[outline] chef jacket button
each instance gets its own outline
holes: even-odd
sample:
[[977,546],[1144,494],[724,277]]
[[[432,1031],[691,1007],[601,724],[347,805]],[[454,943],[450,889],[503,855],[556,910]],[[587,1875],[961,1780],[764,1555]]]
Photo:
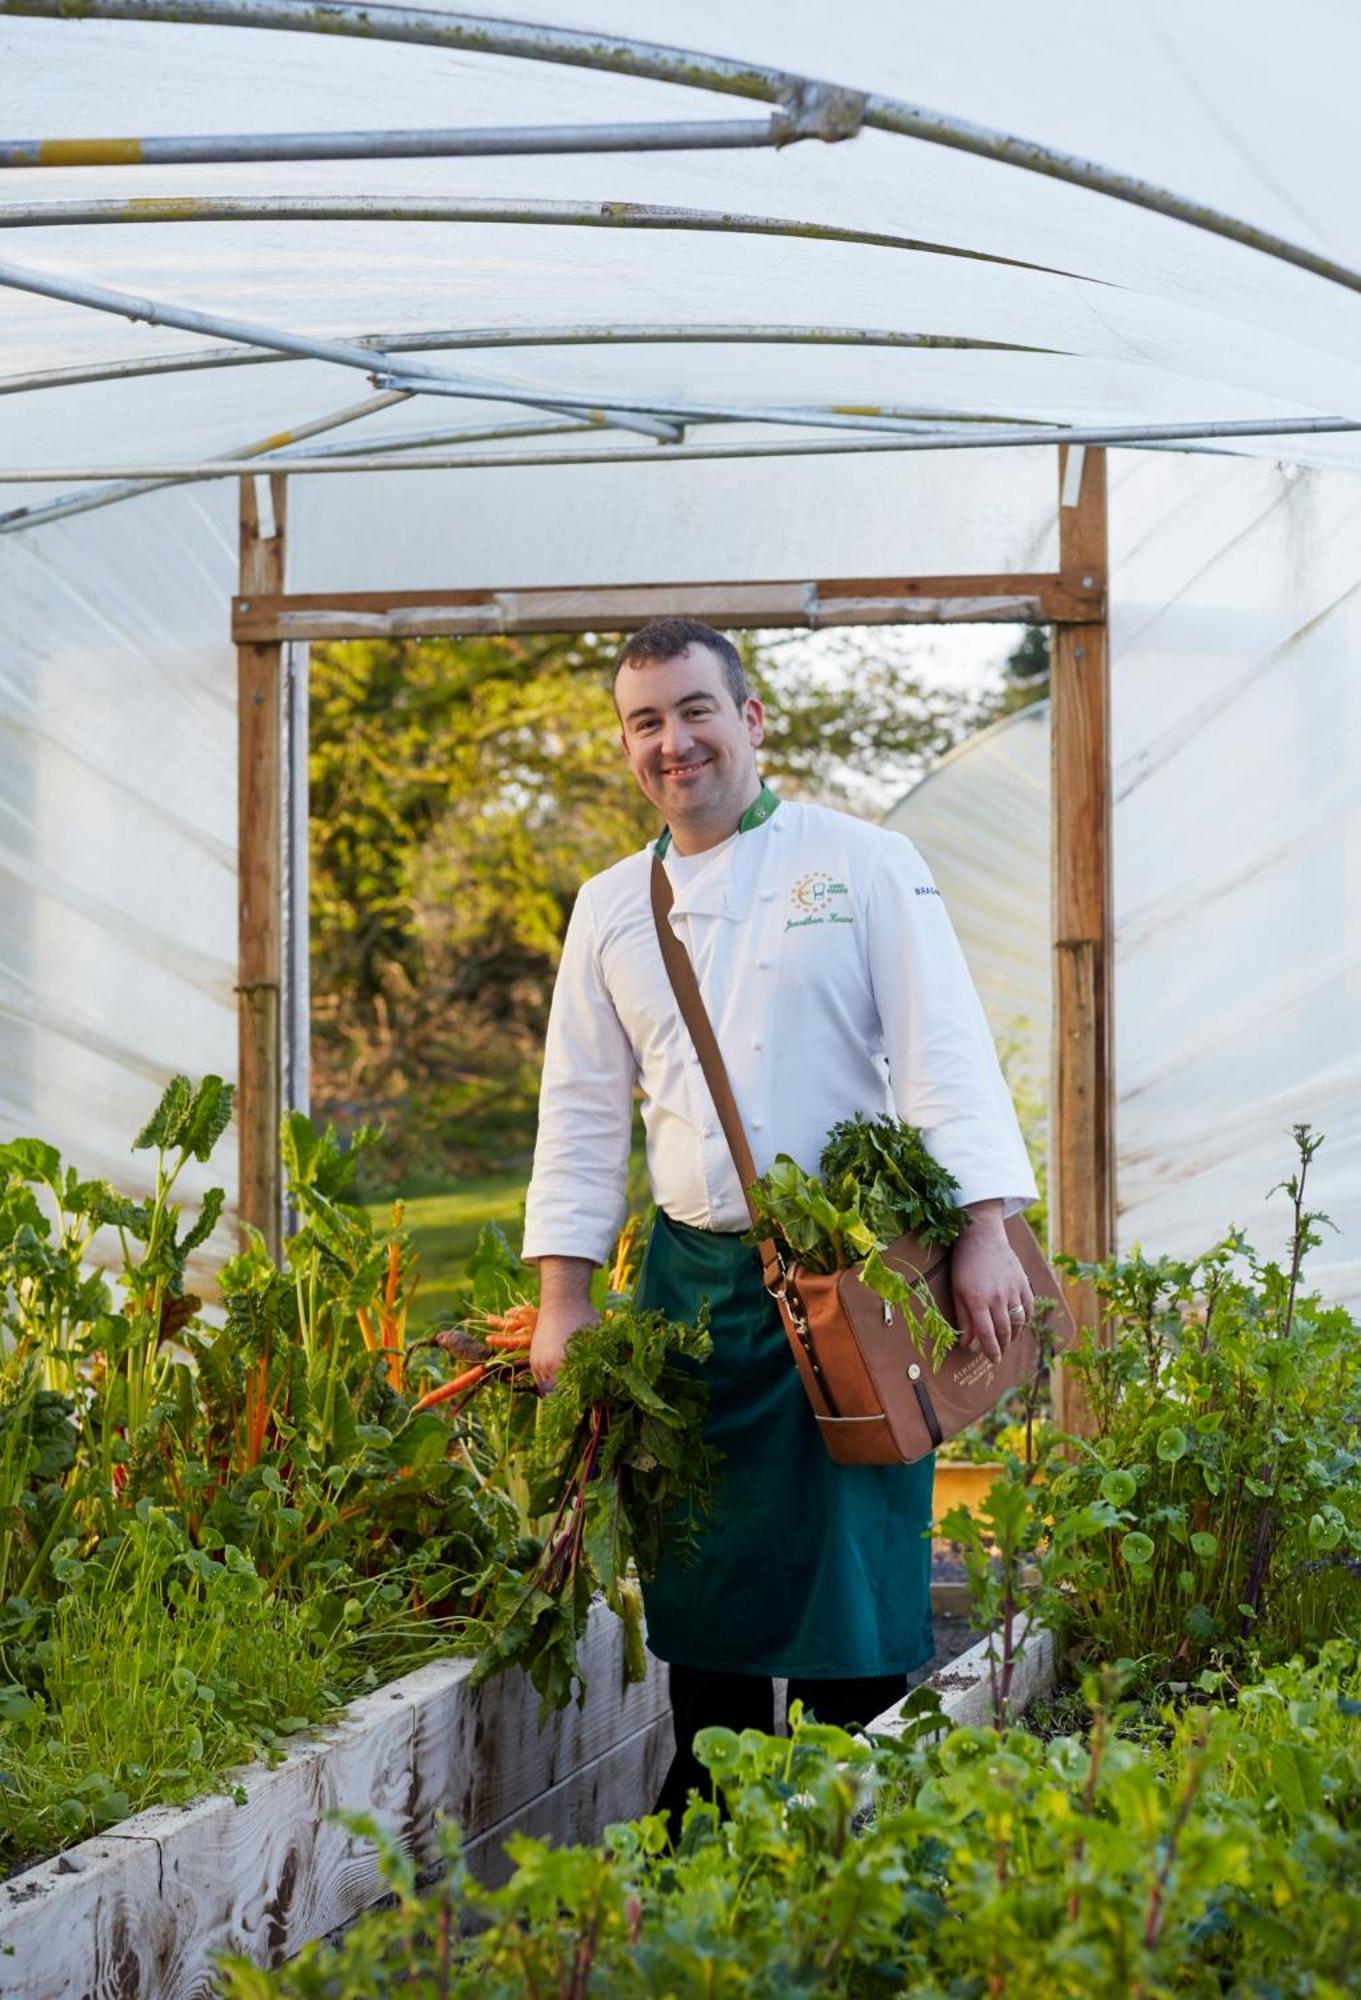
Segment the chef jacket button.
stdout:
[[761,892],[761,901],[768,902],[775,900],[776,892],[773,890],[766,890]]
[[751,1122],[752,1130],[757,1131],[763,1130],[763,1121],[759,1119],[753,1119]]
[[763,1047],[763,1041],[759,1038],[754,1038],[752,1044],[753,1050],[760,1051]]
[[770,958],[766,957],[762,957],[757,960],[757,968],[763,970],[770,969],[772,962]]

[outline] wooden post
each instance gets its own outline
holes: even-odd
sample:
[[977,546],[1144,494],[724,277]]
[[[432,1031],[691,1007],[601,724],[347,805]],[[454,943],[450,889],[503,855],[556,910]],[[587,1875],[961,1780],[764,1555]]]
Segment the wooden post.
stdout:
[[[1097,591],[1098,618],[1054,628],[1051,694],[1053,828],[1054,1088],[1049,1230],[1053,1247],[1086,1262],[1110,1255],[1114,1239],[1112,1055],[1110,716],[1108,633],[1105,618],[1107,563],[1106,467],[1103,449],[1059,448],[1060,572]],[[1056,1418],[1062,1428],[1090,1436],[1093,1417],[1079,1381],[1061,1366],[1055,1370]],[[1081,1283],[1070,1288],[1070,1303],[1080,1325],[1101,1326],[1093,1287]]]
[[[238,644],[238,913],[239,1077],[237,1111],[239,1150],[239,1216],[262,1232],[272,1252],[278,1250],[281,1204],[278,1140],[281,1105],[282,772],[280,707],[282,644],[276,641]],[[255,475],[240,481],[240,597],[246,600],[281,593],[284,586],[287,487],[284,475],[269,475],[274,533],[262,533]]]

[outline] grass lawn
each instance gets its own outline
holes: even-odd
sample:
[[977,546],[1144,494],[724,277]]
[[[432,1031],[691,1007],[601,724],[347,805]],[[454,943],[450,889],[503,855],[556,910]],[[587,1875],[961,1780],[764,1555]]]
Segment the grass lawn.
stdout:
[[[420,1260],[420,1282],[413,1301],[411,1321],[413,1328],[446,1325],[457,1317],[466,1266],[484,1222],[500,1223],[517,1254],[521,1243],[524,1200],[529,1180],[529,1167],[525,1165],[477,1176],[467,1176],[433,1188],[427,1183],[411,1196],[403,1196],[406,1223],[410,1227]],[[630,1161],[629,1210],[643,1209],[648,1199],[641,1122],[636,1120]],[[376,1224],[385,1226],[390,1218],[391,1199],[367,1205],[367,1212]]]
[[[405,1201],[405,1220],[411,1229],[420,1260],[420,1280],[412,1307],[412,1325],[428,1326],[447,1323],[457,1316],[460,1285],[482,1224],[495,1221],[504,1228],[514,1248],[518,1251],[524,1198],[528,1180],[527,1169],[519,1168],[480,1177],[467,1177]],[[386,1225],[390,1214],[389,1201],[371,1204],[367,1211],[376,1224]]]

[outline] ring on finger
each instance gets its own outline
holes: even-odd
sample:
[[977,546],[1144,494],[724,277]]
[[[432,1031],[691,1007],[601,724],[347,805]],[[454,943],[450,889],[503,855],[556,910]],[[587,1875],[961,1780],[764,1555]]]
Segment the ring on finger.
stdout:
[[1027,1317],[1025,1308],[1019,1304],[1015,1304],[1009,1310],[1009,1318],[1013,1324],[1023,1324]]

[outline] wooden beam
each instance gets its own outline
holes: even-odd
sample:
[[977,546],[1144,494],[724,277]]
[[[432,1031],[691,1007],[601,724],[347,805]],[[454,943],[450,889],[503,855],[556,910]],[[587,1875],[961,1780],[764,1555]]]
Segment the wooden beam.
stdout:
[[789,627],[812,629],[835,625],[922,622],[1086,622],[1103,612],[1102,582],[1073,573],[923,577],[858,578],[737,583],[721,582],[492,590],[444,590],[283,595],[279,589],[243,589],[233,606],[233,635],[239,645],[321,641],[345,638],[467,636],[630,629],[663,615],[694,616],[728,628]]
[[[1052,1247],[1086,1262],[1107,1257],[1114,1242],[1112,1054],[1110,699],[1108,637],[1104,608],[1108,560],[1105,451],[1064,447],[1059,450],[1060,567],[1090,584],[1104,612],[1086,621],[1059,626],[1054,635],[1051,686],[1053,834],[1054,1078],[1050,1205]],[[1093,1417],[1077,1379],[1060,1364],[1055,1381],[1056,1416],[1062,1427],[1088,1436]],[[1094,1291],[1086,1283],[1070,1286],[1069,1301],[1079,1325],[1102,1327]]]
[[[281,1108],[282,769],[280,708],[283,645],[276,639],[238,643],[238,948],[239,1044],[237,1118],[239,1150],[239,1218],[261,1230],[272,1251],[278,1249],[281,1209],[278,1139]],[[240,481],[240,587],[243,598],[283,592],[285,565],[287,485],[284,475],[269,475],[274,531],[266,533],[260,518],[255,475]]]

